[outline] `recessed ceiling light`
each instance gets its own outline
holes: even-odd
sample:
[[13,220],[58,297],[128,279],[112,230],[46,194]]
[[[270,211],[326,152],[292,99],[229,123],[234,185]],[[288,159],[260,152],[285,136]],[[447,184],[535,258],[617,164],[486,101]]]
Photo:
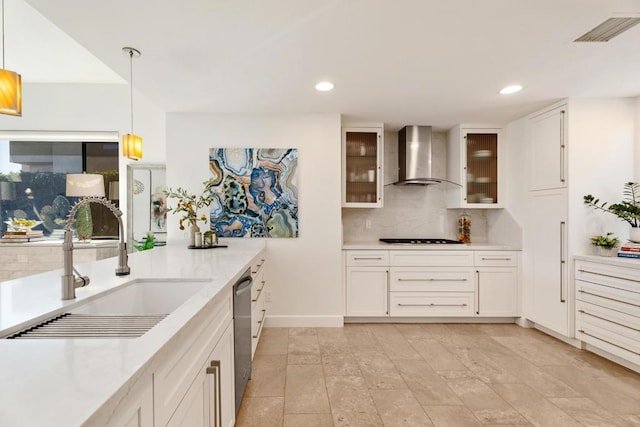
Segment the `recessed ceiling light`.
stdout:
[[524,88],[520,85],[510,85],[512,86],[508,86],[500,90],[499,93],[504,95],[508,94],[512,94],[520,91]]
[[315,85],[315,90],[323,92],[330,91],[334,88],[334,84],[330,82],[326,81],[321,81],[323,82],[320,82]]

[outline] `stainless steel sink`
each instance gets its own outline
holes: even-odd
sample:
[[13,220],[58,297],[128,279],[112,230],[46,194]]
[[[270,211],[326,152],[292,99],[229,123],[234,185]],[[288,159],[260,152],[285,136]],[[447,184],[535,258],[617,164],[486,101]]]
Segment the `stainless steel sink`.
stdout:
[[36,323],[21,331],[5,337],[9,339],[47,339],[104,338],[136,338],[143,335],[184,303],[207,284],[209,280],[189,279],[135,279],[110,292],[92,299],[61,314],[57,313],[47,320]]

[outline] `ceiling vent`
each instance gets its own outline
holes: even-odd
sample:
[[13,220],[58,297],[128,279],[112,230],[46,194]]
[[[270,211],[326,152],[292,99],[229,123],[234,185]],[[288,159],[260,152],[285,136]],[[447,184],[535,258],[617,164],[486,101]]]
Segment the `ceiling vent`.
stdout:
[[616,17],[614,18],[609,18],[588,32],[577,38],[574,42],[606,42],[635,26],[640,22],[640,17]]

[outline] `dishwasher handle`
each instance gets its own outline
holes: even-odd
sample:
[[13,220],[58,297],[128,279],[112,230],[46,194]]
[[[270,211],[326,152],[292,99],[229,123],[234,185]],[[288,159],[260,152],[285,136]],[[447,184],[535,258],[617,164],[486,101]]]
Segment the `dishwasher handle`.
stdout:
[[235,293],[236,296],[239,296],[251,289],[251,287],[253,279],[250,277],[246,277],[234,285]]

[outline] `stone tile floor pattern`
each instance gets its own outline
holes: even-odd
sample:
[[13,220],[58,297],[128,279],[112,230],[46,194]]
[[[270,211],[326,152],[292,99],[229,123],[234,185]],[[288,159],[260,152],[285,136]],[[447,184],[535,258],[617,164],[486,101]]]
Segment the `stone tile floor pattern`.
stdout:
[[554,426],[640,426],[640,375],[592,353],[580,350],[533,329],[525,329],[513,324],[346,324],[344,328],[265,328],[253,362],[253,370],[235,426],[275,427],[374,426]]

